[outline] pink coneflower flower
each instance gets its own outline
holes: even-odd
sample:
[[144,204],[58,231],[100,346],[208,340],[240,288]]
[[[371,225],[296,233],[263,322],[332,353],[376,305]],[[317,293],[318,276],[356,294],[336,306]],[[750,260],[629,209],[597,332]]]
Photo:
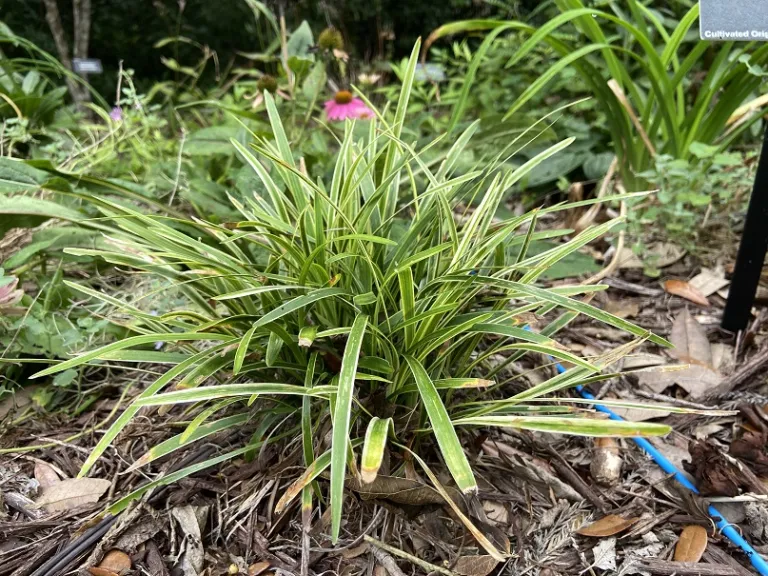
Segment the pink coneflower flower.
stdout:
[[343,90],[336,93],[335,97],[331,100],[325,102],[325,108],[328,120],[363,119],[373,118],[373,112],[361,99],[353,97],[351,92]]
[[113,121],[118,122],[122,121],[122,111],[121,107],[113,107],[109,114],[110,117]]

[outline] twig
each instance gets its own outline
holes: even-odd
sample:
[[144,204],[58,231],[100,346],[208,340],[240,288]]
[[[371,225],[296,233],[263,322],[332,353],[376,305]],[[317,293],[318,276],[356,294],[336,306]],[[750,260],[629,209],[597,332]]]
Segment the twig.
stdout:
[[[582,285],[586,285],[595,283],[612,274],[618,267],[625,241],[625,231],[623,228],[619,233],[619,235],[614,254],[609,264],[600,271],[583,282]],[[622,218],[626,218],[627,210],[625,201],[622,200],[620,206],[620,215]],[[617,186],[623,194],[625,191],[621,185],[622,184],[617,184]]]
[[181,131],[181,140],[178,154],[177,158],[176,175],[172,192],[167,205],[171,206],[175,197],[178,188],[181,172],[181,166],[183,149],[185,142],[187,134],[186,130],[182,126]]
[[686,562],[675,562],[649,558],[643,559],[631,559],[632,567],[654,575],[671,576],[741,576],[742,572],[723,564],[713,564]]
[[659,402],[700,410],[713,410],[714,408],[703,404],[691,402],[672,397],[667,395],[649,392],[640,389],[636,389],[632,392],[638,396]]
[[436,572],[448,576],[458,576],[453,572],[440,566],[425,561],[417,557],[398,549],[388,545],[370,536],[365,535],[364,540],[373,545],[372,551],[377,560],[383,565],[392,576],[404,576],[403,572],[397,566],[390,555],[382,553],[382,550],[400,557],[422,568],[428,573]]
[[[593,205],[579,218],[574,226],[575,230],[580,231],[586,229],[594,220],[601,207],[600,202]],[[597,196],[598,199],[602,198],[607,194],[609,186],[612,180],[618,165],[618,160],[615,155],[601,183]]]
[[661,296],[664,292],[662,290],[656,289],[633,283],[617,278],[606,278],[605,283],[613,288],[627,292],[637,294],[642,296],[655,297]]
[[730,392],[743,384],[761,371],[768,362],[768,348],[754,356],[745,364],[740,369],[733,373],[722,382],[703,396],[700,400],[705,401],[712,400]]
[[118,80],[116,90],[115,106],[118,107],[120,106],[121,93],[123,74],[123,59],[119,60]]
[[558,473],[565,477],[574,489],[593,504],[596,508],[604,513],[608,511],[609,507],[584,481],[572,468],[558,452],[548,444],[546,445],[541,445],[553,458],[550,463]]
[[638,131],[645,145],[653,157],[656,157],[656,152],[649,138],[626,95],[623,90],[615,79],[612,79],[607,82],[609,87],[627,112],[633,124]]

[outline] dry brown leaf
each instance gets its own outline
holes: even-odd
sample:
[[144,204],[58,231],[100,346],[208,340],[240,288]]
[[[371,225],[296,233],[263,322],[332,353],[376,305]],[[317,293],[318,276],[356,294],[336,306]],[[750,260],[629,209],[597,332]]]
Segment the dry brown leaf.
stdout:
[[270,567],[270,562],[266,561],[261,561],[250,565],[248,568],[248,576],[257,576],[261,574],[265,571]]
[[166,567],[157,545],[153,540],[148,540],[145,546],[146,550],[145,563],[150,574],[157,576],[168,576],[169,573]]
[[35,461],[34,476],[43,492],[50,487],[61,482],[61,479],[53,467],[45,462],[39,461]]
[[123,551],[116,549],[111,549],[104,557],[97,567],[111,571],[118,574],[121,574],[130,570],[132,565],[130,557]]
[[712,367],[712,356],[711,347],[706,334],[701,325],[693,318],[688,310],[684,308],[673,321],[670,337],[670,341],[675,347],[671,352],[676,358],[683,362],[709,367]]
[[733,371],[735,362],[733,346],[723,343],[712,343],[710,347],[712,355],[712,367],[718,372],[722,374],[728,374]]
[[620,360],[622,369],[627,370],[645,368],[663,365],[666,363],[666,359],[661,355],[638,352],[625,356]]
[[694,398],[702,396],[722,381],[722,376],[712,367],[713,359],[712,348],[703,328],[685,308],[678,314],[673,323],[669,340],[676,346],[670,352],[674,357],[691,366],[681,369],[673,366],[657,371],[642,372],[637,376],[640,384],[655,392],[660,393],[673,384],[679,385]]
[[630,299],[625,299],[615,300],[609,299],[604,306],[605,311],[618,317],[623,319],[637,316],[640,311],[640,306],[638,302]]
[[202,535],[205,525],[209,506],[195,506],[187,505],[173,508],[171,514],[178,524],[181,532],[184,537],[185,546],[184,551],[181,555],[177,565],[185,576],[199,575],[204,565],[204,549],[202,541]]
[[[658,268],[663,268],[676,262],[685,255],[685,250],[676,244],[668,243],[657,243],[650,246],[644,255],[644,258],[647,263]],[[641,269],[645,268],[645,264],[630,248],[624,247],[621,252],[619,258],[619,267],[623,269]]]
[[717,292],[727,286],[730,282],[726,280],[722,269],[710,270],[712,269],[702,268],[701,272],[689,281],[690,285],[698,290],[703,296],[707,297]]
[[22,388],[13,393],[4,395],[0,401],[0,420],[4,419],[11,412],[17,412],[29,406],[33,403],[33,394],[40,388],[39,384]]
[[483,500],[482,503],[483,511],[486,515],[486,518],[492,523],[496,525],[503,525],[505,526],[509,524],[509,512],[507,507],[503,503],[489,500]]
[[576,533],[584,536],[597,537],[606,537],[615,535],[625,530],[638,521],[638,518],[625,518],[621,516],[610,514],[588,525],[576,530]]
[[639,373],[638,382],[642,385],[659,394],[675,383],[688,392],[692,398],[700,397],[719,384],[723,378],[720,374],[704,366],[694,364],[684,369],[664,370]]
[[460,556],[456,561],[453,567],[454,572],[462,576],[487,576],[498,565],[498,561],[489,555],[470,555],[466,556]]
[[619,267],[621,269],[643,269],[644,265],[641,259],[633,252],[631,248],[623,247],[618,257]]
[[98,567],[89,567],[88,569],[89,573],[93,576],[119,576],[118,574],[110,570]]
[[[355,479],[351,479],[346,482],[347,487],[359,493],[363,499],[386,499],[400,504],[418,506],[433,504],[443,504],[445,501],[438,491],[430,486],[414,480],[396,477],[378,475],[372,483],[365,484]],[[454,489],[446,487],[454,501],[462,501],[460,494]]]
[[663,286],[666,292],[673,295],[679,296],[699,305],[707,307],[710,306],[708,299],[696,288],[686,281],[674,279],[663,282]]
[[110,488],[111,482],[103,479],[87,478],[76,478],[62,481],[46,489],[40,498],[35,503],[49,513],[67,510],[86,504],[97,502],[102,495]]
[[696,525],[688,525],[683,530],[676,545],[674,555],[674,561],[698,563],[707,547],[708,539],[707,531],[704,527]]

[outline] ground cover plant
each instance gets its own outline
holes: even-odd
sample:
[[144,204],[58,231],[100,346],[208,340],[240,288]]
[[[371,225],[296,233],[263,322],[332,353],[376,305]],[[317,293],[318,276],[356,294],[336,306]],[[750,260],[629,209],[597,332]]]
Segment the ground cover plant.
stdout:
[[[720,536],[668,563],[679,522],[708,524],[699,498],[680,497],[632,438],[650,435],[660,451],[692,474],[705,497],[760,492],[766,435],[757,375],[767,361],[762,315],[738,337],[718,329],[740,216],[754,164],[754,137],[760,124],[762,48],[729,44],[705,48],[693,38],[697,11],[686,1],[672,5],[544,3],[521,23],[517,3],[499,2],[475,12],[482,20],[446,24],[401,60],[386,63],[357,53],[341,20],[319,32],[274,4],[249,0],[262,51],[237,53],[225,61],[203,41],[183,35],[181,3],[176,31],[151,48],[169,72],[154,85],[123,61],[112,95],[69,105],[60,84],[76,79],[52,57],[0,26],[0,41],[16,54],[0,65],[0,316],[0,515],[1,574],[55,574],[80,569],[200,573],[370,573],[372,562],[396,576],[406,567],[453,576],[512,572],[611,573],[611,563],[656,572],[673,573],[682,559],[728,573]],[[761,499],[745,503],[744,534],[765,543],[759,524]],[[653,257],[626,263],[629,245],[642,255],[653,242]],[[627,421],[606,418],[604,407],[617,410]],[[443,35],[468,31],[446,46]],[[592,513],[606,516],[581,530]]]
[[[640,174],[649,168],[656,154],[665,154],[684,160],[696,158],[697,147],[714,145],[717,152],[722,152],[760,117],[755,113],[733,115],[761,84],[761,68],[768,56],[768,48],[752,43],[723,43],[718,48],[704,41],[687,42],[687,36],[698,20],[699,8],[697,3],[670,29],[657,12],[633,0],[623,9],[613,5],[611,12],[590,8],[579,0],[564,0],[554,3],[560,13],[538,28],[519,21],[467,21],[448,24],[433,32],[432,41],[445,35],[474,30],[491,30],[483,48],[475,56],[478,66],[496,36],[508,31],[524,31],[531,35],[511,56],[505,65],[509,68],[523,60],[542,42],[560,56],[529,86],[506,112],[507,118],[519,111],[555,77],[566,69],[575,69],[588,90],[598,101],[605,116],[606,128],[610,132],[621,175],[628,190],[642,190],[644,181]],[[703,77],[693,80],[701,61],[715,50],[715,54]],[[472,84],[466,83],[465,97],[457,102],[454,116],[461,117]],[[570,27],[577,40],[569,39],[565,32]],[[752,113],[760,102],[749,108]]]
[[[422,151],[399,139],[418,55],[416,45],[393,118],[370,119],[367,138],[358,139],[348,123],[330,181],[311,180],[294,158],[272,97],[264,94],[275,142],[259,138],[249,147],[232,141],[242,158],[255,171],[267,193],[233,201],[241,219],[222,225],[150,215],[107,201],[94,200],[104,218],[115,226],[108,239],[114,249],[69,249],[71,255],[101,256],[114,265],[140,270],[172,280],[188,298],[188,308],[145,314],[133,302],[123,302],[68,281],[68,287],[113,304],[135,317],[131,329],[139,333],[47,368],[38,377],[59,373],[98,360],[140,359],[142,346],[181,344],[177,352],[167,352],[170,369],[148,386],[109,428],[80,471],[86,476],[113,440],[141,408],[194,404],[201,409],[183,432],[149,451],[133,465],[144,465],[209,434],[256,417],[260,430],[250,444],[210,461],[211,465],[291,434],[301,437],[307,471],[282,497],[278,510],[300,494],[311,503],[313,482],[329,467],[333,539],[340,534],[344,488],[348,473],[369,483],[375,479],[388,444],[394,454],[417,456],[430,430],[459,491],[471,495],[478,487],[456,430],[466,427],[495,426],[595,436],[665,434],[670,429],[660,424],[617,422],[596,418],[580,405],[548,398],[553,392],[611,377],[600,373],[644,339],[665,346],[667,341],[577,298],[601,287],[578,285],[542,288],[536,280],[551,266],[620,223],[618,218],[577,234],[570,241],[531,257],[526,252],[531,241],[560,236],[568,231],[536,231],[537,218],[564,205],[497,222],[492,219],[505,193],[532,168],[569,145],[569,140],[558,143],[515,170],[497,170],[498,162],[525,142],[526,133],[506,150],[467,173],[455,174],[455,165],[476,126],[461,134],[434,171],[421,160]],[[493,400],[484,395],[501,367],[489,368],[488,358],[503,352],[512,360],[530,352],[573,364],[574,368],[522,393]],[[580,359],[554,342],[554,333],[581,314],[630,333],[635,339],[596,358]],[[150,488],[200,469],[198,465],[148,484],[111,507],[116,512]],[[452,215],[459,201],[483,195],[463,225],[457,226]],[[331,447],[319,454],[316,435],[331,417]],[[561,314],[536,331],[525,329],[530,319],[557,311]],[[462,515],[488,553],[500,559],[504,555]],[[216,414],[238,404],[237,414],[213,421]],[[356,465],[358,447],[362,446],[362,462]]]

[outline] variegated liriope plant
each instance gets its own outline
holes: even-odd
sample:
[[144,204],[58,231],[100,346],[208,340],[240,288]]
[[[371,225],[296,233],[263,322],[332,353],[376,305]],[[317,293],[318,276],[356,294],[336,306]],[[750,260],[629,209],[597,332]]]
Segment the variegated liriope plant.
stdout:
[[[112,303],[133,316],[135,335],[40,371],[39,377],[100,360],[161,362],[172,366],[148,386],[108,428],[80,471],[86,475],[120,432],[142,408],[194,403],[196,415],[182,433],[154,447],[132,466],[139,467],[212,434],[254,421],[257,429],[251,443],[158,479],[112,505],[114,513],[145,491],[254,450],[265,442],[301,440],[307,472],[287,490],[278,507],[301,495],[303,506],[311,506],[317,479],[329,469],[333,540],[339,536],[346,479],[369,482],[375,477],[386,449],[412,457],[434,478],[415,448],[433,437],[457,488],[472,494],[478,487],[456,430],[492,426],[595,436],[666,434],[668,428],[658,424],[618,422],[598,418],[575,398],[551,398],[554,392],[616,376],[602,372],[644,338],[664,346],[668,342],[587,303],[583,297],[603,287],[573,284],[546,288],[536,282],[548,268],[617,225],[616,219],[572,236],[570,240],[535,256],[528,255],[530,242],[569,233],[535,230],[538,217],[569,208],[560,204],[501,221],[493,219],[503,198],[529,171],[570,144],[569,139],[556,144],[518,168],[506,169],[504,161],[535,135],[536,127],[470,172],[457,173],[457,164],[478,127],[475,122],[440,154],[437,140],[417,150],[401,137],[419,46],[414,49],[394,115],[382,114],[367,123],[367,137],[356,138],[348,123],[328,182],[309,178],[291,151],[274,100],[264,94],[274,139],[255,138],[250,148],[232,141],[263,185],[263,192],[234,204],[243,220],[223,225],[146,214],[107,200],[93,200],[115,229],[108,239],[115,250],[97,253],[114,264],[168,279],[186,294],[190,306],[150,316],[137,306],[72,283],[72,287]],[[552,336],[581,314],[636,336],[629,344],[587,360],[566,351]],[[521,393],[509,396],[495,380],[507,364],[529,353],[568,362],[573,368]],[[321,454],[318,431],[332,423],[330,448]],[[533,314],[552,320],[537,331],[525,329]],[[481,545],[498,558],[502,553],[478,533]],[[460,219],[453,218],[461,206],[474,206]],[[163,352],[150,349],[159,341],[166,342]],[[503,354],[507,362],[488,362]],[[77,255],[97,252],[72,249]]]

